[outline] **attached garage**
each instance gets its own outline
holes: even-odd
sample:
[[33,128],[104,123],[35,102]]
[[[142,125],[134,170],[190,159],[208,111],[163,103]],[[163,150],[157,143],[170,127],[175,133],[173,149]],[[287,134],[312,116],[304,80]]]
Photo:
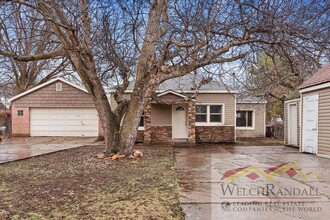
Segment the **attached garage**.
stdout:
[[77,137],[95,137],[103,135],[103,130],[100,124],[100,121],[92,99],[86,90],[61,78],[57,78],[33,88],[12,98],[11,101],[11,111],[13,115],[12,120],[12,132],[13,136],[54,136]]

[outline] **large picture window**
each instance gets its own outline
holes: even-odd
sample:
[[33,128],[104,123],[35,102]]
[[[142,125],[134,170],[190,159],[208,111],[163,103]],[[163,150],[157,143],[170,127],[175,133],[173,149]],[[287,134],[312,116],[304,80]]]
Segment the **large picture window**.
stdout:
[[253,111],[249,110],[246,110],[242,111],[237,111],[236,114],[236,126],[239,127],[253,127]]
[[222,123],[222,116],[223,106],[221,105],[196,105],[196,123]]

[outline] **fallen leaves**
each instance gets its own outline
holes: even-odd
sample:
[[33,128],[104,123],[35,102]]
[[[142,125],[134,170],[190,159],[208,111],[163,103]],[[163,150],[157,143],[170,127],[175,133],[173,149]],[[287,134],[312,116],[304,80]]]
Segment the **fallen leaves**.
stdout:
[[97,154],[97,156],[98,159],[103,159],[107,158],[107,155],[104,153],[101,153]]
[[143,153],[142,152],[138,150],[134,150],[132,155],[133,155],[134,158],[138,157],[142,157],[143,155]]
[[[1,166],[0,171],[0,190],[1,194],[0,211],[0,219],[9,219],[17,217],[17,219],[86,219],[90,218],[101,219],[181,219],[180,205],[176,188],[167,187],[170,183],[176,187],[175,169],[170,168],[174,166],[173,150],[161,150],[153,148],[149,149],[145,148],[134,148],[143,152],[143,157],[129,159],[129,156],[133,155],[133,151],[125,157],[113,161],[109,153],[104,152],[104,145],[75,148],[26,160],[19,161]],[[102,154],[103,160],[96,157],[100,153],[106,153],[106,158]]]
[[124,158],[125,156],[126,155],[117,154],[113,154],[111,157],[112,160],[121,159],[119,158]]
[[[111,158],[113,160],[121,159],[127,157],[123,154],[115,153],[117,154],[111,153],[113,154],[108,155],[105,153],[100,153],[95,156],[99,159],[106,159]],[[132,159],[139,158],[137,157],[142,157],[143,155],[143,153],[139,150],[133,150],[132,154],[130,154],[127,158]]]

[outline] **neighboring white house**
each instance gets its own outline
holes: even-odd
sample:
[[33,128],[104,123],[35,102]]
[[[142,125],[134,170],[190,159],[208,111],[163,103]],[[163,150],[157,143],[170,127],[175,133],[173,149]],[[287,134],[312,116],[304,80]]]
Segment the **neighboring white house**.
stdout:
[[[285,116],[286,120],[285,139],[285,143],[288,145],[295,145],[299,147],[301,152],[305,152],[315,154],[322,157],[330,158],[330,82],[330,64],[327,64],[316,72],[313,76],[302,84],[299,88],[300,98],[298,99],[287,101],[285,104]],[[297,143],[295,143],[295,139],[297,139]]]

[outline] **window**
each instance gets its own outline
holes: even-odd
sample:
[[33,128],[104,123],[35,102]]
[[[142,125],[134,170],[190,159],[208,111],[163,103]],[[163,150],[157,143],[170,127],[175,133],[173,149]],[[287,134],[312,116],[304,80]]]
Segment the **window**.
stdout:
[[223,109],[222,105],[196,105],[196,122],[199,123],[222,123],[222,109]]
[[62,83],[56,83],[56,91],[58,92],[62,91]]
[[24,114],[23,110],[18,110],[17,113],[18,116],[23,116],[23,112]]
[[143,113],[140,120],[139,127],[144,127],[144,113]]
[[207,120],[207,106],[205,105],[196,105],[196,122],[205,122],[206,124]]
[[209,106],[210,114],[210,122],[222,122],[221,118],[222,114],[222,106],[220,105],[211,105]]
[[185,110],[184,107],[180,106],[179,105],[176,109],[176,111],[184,111]]
[[237,111],[236,116],[236,126],[239,127],[253,127],[253,111],[249,110],[249,111],[244,110],[246,111]]

